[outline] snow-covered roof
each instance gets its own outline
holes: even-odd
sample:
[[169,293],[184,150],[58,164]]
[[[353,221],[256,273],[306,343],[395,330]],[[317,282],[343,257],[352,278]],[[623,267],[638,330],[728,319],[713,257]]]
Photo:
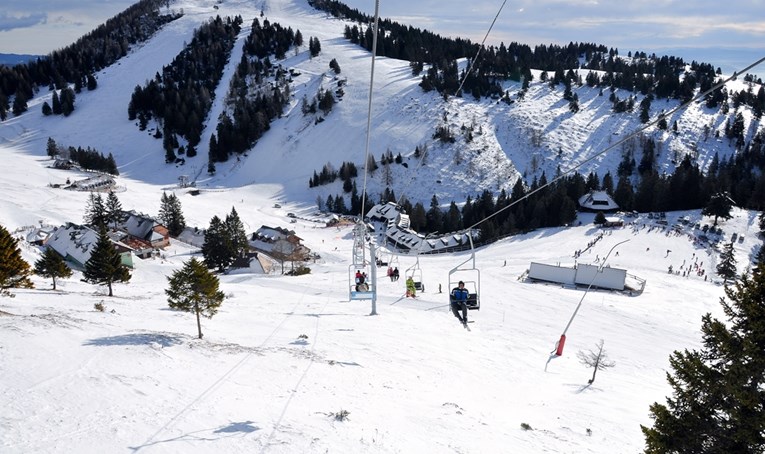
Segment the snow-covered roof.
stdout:
[[[439,237],[426,238],[425,236],[414,231],[409,228],[409,216],[399,212],[399,207],[394,204],[390,203],[383,205],[377,205],[368,212],[368,217],[372,218],[373,213],[385,213],[387,221],[379,221],[384,230],[384,234],[388,242],[396,248],[407,250],[412,253],[431,253],[438,252],[445,249],[463,246],[468,244],[467,233],[449,233]],[[398,224],[393,220],[398,218]]]
[[619,209],[619,207],[605,191],[592,191],[579,198],[578,202],[581,207],[592,210],[607,211]]
[[85,264],[91,255],[99,236],[97,232],[86,226],[69,223],[64,226],[57,228],[49,238],[46,244],[68,260],[72,260],[81,266]]
[[386,219],[389,221],[396,221],[400,213],[399,214],[398,206],[393,202],[389,202],[381,205],[380,204],[376,205],[367,213],[367,217],[371,219]]
[[[160,224],[158,222],[149,216],[138,213],[134,211],[124,212],[128,216],[123,224],[122,228],[132,235],[136,237],[148,240],[152,239],[153,226]],[[159,239],[161,240],[161,235]]]

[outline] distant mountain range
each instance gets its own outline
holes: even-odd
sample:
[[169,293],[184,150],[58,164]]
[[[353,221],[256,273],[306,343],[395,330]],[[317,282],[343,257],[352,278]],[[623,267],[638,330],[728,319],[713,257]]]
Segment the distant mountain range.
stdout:
[[41,57],[37,55],[19,54],[0,54],[0,65],[5,65],[12,66],[20,63],[24,63],[39,57]]

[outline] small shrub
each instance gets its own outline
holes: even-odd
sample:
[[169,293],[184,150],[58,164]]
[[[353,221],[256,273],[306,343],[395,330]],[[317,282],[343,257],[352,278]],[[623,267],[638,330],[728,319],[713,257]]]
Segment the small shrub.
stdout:
[[102,301],[94,304],[94,309],[101,312],[104,312],[106,308]]
[[330,413],[329,415],[330,417],[334,417],[335,420],[340,421],[344,421],[348,419],[349,413],[347,410],[340,410],[339,412],[335,413]]
[[525,423],[521,423],[521,425],[520,425],[523,430],[533,430],[531,426],[529,424]]
[[308,266],[301,265],[295,268],[295,269],[288,272],[286,274],[290,276],[298,276],[308,274],[310,274],[311,270]]

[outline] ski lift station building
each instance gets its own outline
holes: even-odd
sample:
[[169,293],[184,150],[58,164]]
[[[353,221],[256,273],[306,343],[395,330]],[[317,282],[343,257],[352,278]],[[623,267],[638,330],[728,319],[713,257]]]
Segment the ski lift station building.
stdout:
[[[364,220],[381,227],[374,230],[383,234],[388,245],[403,253],[426,254],[470,248],[470,239],[467,232],[456,232],[444,234],[437,237],[426,237],[410,229],[409,215],[401,212],[400,206],[392,202],[375,205],[366,215]],[[477,235],[478,231],[474,230],[469,234]]]
[[535,281],[540,281],[560,284],[573,287],[580,286],[591,286],[597,288],[621,291],[633,291],[642,292],[645,285],[645,280],[629,274],[625,269],[598,266],[586,264],[578,264],[572,267],[568,267],[531,262],[528,274],[528,278]]

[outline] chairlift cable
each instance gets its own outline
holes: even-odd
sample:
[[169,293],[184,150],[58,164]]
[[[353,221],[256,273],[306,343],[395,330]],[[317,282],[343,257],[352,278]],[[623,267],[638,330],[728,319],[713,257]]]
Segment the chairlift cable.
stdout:
[[[497,12],[488,29],[480,45],[479,46],[475,56],[472,61],[459,86],[454,95],[456,96],[461,90],[467,78],[476,62],[485,43],[502,10],[505,5],[507,0],[503,0],[502,4]],[[413,171],[420,168],[425,157],[425,153],[423,152],[420,157],[417,164],[414,168]],[[406,191],[403,191],[400,196],[397,205],[401,205],[404,195]],[[406,190],[413,180],[411,179],[404,188]]]
[[547,367],[552,359],[562,355],[567,332],[575,318],[585,298],[592,287],[599,273],[602,273],[604,267],[612,252],[620,245],[629,241],[629,238],[613,245],[604,258],[602,263],[597,267],[589,284],[583,294],[564,330],[559,339],[555,344],[553,349],[550,353],[544,369],[547,372]]
[[547,183],[528,193],[499,210],[487,216],[470,226],[460,232],[466,232],[471,230],[481,224],[549,186],[575,171],[584,165],[596,159],[656,124],[663,118],[668,117],[699,99],[723,86],[727,83],[736,79],[739,75],[757,66],[765,61],[765,57],[763,57],[739,71],[735,72],[730,76],[703,92],[701,92],[689,100],[679,105],[665,113],[660,113],[657,118],[641,127],[625,137],[570,168],[551,180]]
[[375,14],[373,35],[372,52],[370,83],[368,101],[368,111],[366,136],[364,166],[364,181],[362,193],[361,208],[361,212],[359,216],[359,222],[363,222],[366,199],[367,177],[369,169],[367,164],[369,160],[369,147],[371,131],[372,99],[374,80],[374,72],[377,42],[379,15],[379,0],[375,0]]
[[483,48],[486,41],[501,12],[505,5],[507,0],[504,0],[487,31],[480,45],[479,46],[475,56],[471,63],[456,92],[455,91],[455,96],[460,92],[465,82],[473,67],[478,59],[480,53]]

